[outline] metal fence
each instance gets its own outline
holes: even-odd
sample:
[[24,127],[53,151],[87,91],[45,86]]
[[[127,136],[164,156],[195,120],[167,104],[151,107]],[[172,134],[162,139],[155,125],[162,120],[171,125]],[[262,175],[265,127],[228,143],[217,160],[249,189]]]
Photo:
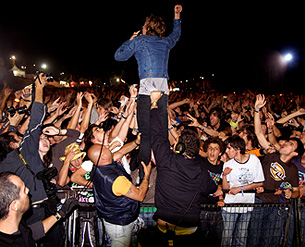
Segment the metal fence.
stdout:
[[[266,203],[244,204],[228,204],[221,208],[214,204],[202,204],[200,218],[201,225],[198,229],[202,242],[198,246],[258,246],[304,246],[305,242],[305,203],[300,203],[300,199],[294,199],[289,203]],[[140,213],[132,238],[132,246],[150,246],[147,240],[154,236],[157,230],[157,223],[152,219],[157,207],[153,204],[141,204]],[[96,241],[88,245],[88,239],[86,245],[82,245],[82,238],[80,238],[80,228],[79,219],[81,214],[80,210],[76,210],[66,221],[66,246],[110,246],[110,242],[103,230],[102,224],[99,220],[95,226],[99,231],[94,231],[93,235],[96,234]],[[80,192],[76,190],[72,194],[76,195]]]

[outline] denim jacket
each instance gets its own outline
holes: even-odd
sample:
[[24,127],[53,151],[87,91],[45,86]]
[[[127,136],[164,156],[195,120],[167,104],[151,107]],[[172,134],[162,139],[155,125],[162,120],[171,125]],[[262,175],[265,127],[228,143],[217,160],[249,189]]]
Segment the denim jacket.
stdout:
[[168,78],[168,61],[170,49],[173,48],[176,43],[179,39],[181,34],[181,19],[174,19],[174,25],[172,33],[169,36],[161,38],[153,35],[144,35],[138,36],[133,38],[133,40],[128,40],[121,45],[117,50],[115,54],[115,60],[120,61],[125,61],[129,59],[134,54],[138,64],[138,69],[140,80],[146,78],[152,77],[157,78]]

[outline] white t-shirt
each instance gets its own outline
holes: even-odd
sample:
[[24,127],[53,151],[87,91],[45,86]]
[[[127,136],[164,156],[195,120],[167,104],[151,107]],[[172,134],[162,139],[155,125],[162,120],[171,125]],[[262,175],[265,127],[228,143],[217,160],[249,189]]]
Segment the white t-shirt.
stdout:
[[[230,160],[223,165],[223,171],[227,166],[233,170],[226,176],[227,180],[230,184],[230,189],[234,187],[244,186],[250,184],[255,183],[259,183],[264,182],[265,179],[261,163],[257,156],[253,154],[249,154],[249,159],[244,163],[240,163],[233,159]],[[255,193],[239,193],[235,195],[230,194],[226,194],[224,202],[225,204],[236,203],[254,203],[255,197]],[[253,207],[240,207],[242,208],[234,207],[224,207],[223,209],[230,212],[242,213],[246,213],[248,210],[251,211],[253,210]]]

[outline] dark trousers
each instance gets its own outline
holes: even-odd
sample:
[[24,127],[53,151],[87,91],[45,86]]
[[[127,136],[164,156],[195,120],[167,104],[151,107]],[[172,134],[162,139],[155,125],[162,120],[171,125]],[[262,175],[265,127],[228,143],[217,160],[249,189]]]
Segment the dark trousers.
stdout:
[[[144,176],[143,169],[141,163],[142,160],[147,166],[151,159],[151,145],[150,128],[154,126],[150,126],[150,115],[151,101],[150,96],[146,95],[139,95],[137,102],[137,118],[139,129],[140,134],[141,132],[141,141],[139,155],[139,173],[141,180]],[[167,111],[168,95],[164,94],[158,102],[158,105],[161,122],[163,128],[166,133],[163,134],[168,135],[168,113]]]

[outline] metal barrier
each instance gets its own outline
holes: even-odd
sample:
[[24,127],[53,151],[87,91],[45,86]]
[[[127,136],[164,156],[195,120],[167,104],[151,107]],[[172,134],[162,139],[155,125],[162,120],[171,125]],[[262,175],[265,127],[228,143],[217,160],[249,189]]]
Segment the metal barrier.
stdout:
[[[266,203],[244,204],[226,204],[225,207],[221,208],[215,204],[202,204],[200,218],[201,222],[200,233],[204,242],[204,246],[286,246],[304,246],[305,240],[305,203],[300,203],[300,199],[294,199],[289,203]],[[141,246],[145,246],[143,239],[150,234],[154,234],[157,229],[156,227],[157,223],[152,218],[156,210],[155,204],[141,204],[139,219],[142,219],[138,225],[142,226],[136,230],[132,237],[132,246],[138,246],[138,242],[141,242]],[[66,246],[80,246],[77,224],[77,220],[79,217],[79,211],[75,210],[72,214],[66,221]],[[101,224],[99,224],[99,230],[100,240],[96,245],[111,246],[105,237]],[[78,196],[82,189],[78,190],[66,191],[66,196]],[[85,202],[83,197],[78,199]]]

